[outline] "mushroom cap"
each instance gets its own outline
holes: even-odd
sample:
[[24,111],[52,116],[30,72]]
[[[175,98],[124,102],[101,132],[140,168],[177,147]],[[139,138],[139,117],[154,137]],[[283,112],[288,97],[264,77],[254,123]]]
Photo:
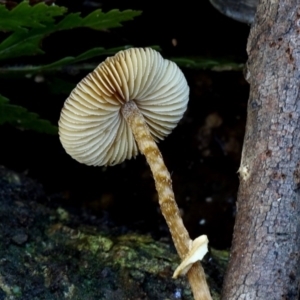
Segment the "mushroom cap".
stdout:
[[138,154],[138,148],[132,132],[121,112],[122,106],[130,100],[134,101],[144,118],[154,140],[162,139],[170,133],[182,117],[186,109],[189,96],[189,88],[183,74],[176,64],[163,58],[158,52],[150,48],[132,48],[118,52],[115,56],[108,58],[103,62],[92,72],[79,82],[65,102],[59,119],[59,134],[60,140],[67,153],[79,162],[89,165],[99,166],[106,165],[115,165]]

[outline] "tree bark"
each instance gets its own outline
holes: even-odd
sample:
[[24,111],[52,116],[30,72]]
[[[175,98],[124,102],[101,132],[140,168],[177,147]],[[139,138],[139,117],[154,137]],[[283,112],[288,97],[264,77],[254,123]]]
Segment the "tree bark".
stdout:
[[246,77],[250,84],[250,91],[247,121],[241,165],[239,170],[240,176],[240,185],[238,195],[236,220],[230,261],[225,280],[222,298],[227,300],[232,299],[299,299],[300,265],[299,259],[300,239],[300,155],[299,147],[300,141],[300,95],[299,91],[300,81],[300,5],[298,0],[261,0],[258,7],[254,23],[251,29],[247,49],[249,57]]

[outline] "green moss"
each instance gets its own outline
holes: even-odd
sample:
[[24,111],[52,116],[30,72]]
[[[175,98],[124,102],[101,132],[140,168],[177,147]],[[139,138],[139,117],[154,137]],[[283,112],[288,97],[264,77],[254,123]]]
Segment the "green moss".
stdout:
[[80,233],[79,236],[77,244],[77,249],[80,251],[89,251],[93,254],[95,254],[99,251],[103,252],[107,252],[112,248],[113,244],[113,243],[110,239],[103,236],[94,236],[82,233]]
[[20,297],[22,295],[21,290],[22,289],[18,286],[12,286],[11,291],[14,296]]
[[[184,277],[177,280],[172,280],[172,274],[179,263],[179,259],[172,246],[154,240],[149,236],[128,233],[123,235],[112,234],[110,230],[102,231],[99,226],[92,226],[90,221],[83,220],[64,209],[59,210],[51,208],[32,200],[35,190],[30,182],[23,183],[24,178],[20,176],[21,183],[17,186],[5,180],[1,180],[1,167],[0,170],[0,218],[3,226],[0,227],[0,257],[6,258],[0,265],[0,299],[14,297],[14,299],[46,300],[67,299],[77,300],[88,299],[106,300],[119,299],[142,299],[146,296],[150,300],[174,299],[177,294],[181,294],[181,300],[192,300],[191,291]],[[206,271],[215,270],[215,277],[219,278],[224,271],[223,267],[226,263],[226,253],[213,251],[214,255],[221,254],[221,265],[217,256],[213,260],[215,264],[207,267]],[[210,285],[213,289],[214,299],[219,299],[220,284],[213,280],[213,276],[208,272]],[[23,243],[17,244],[13,237],[19,234],[27,235],[28,239]],[[40,191],[38,187],[35,192],[40,196]]]

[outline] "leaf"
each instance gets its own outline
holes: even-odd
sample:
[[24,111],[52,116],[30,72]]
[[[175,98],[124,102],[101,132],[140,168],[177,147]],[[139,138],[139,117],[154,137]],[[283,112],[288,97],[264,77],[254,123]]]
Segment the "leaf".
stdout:
[[81,54],[76,57],[66,57],[50,64],[38,66],[32,66],[12,67],[0,68],[0,75],[4,74],[5,76],[15,74],[21,75],[32,74],[48,71],[48,72],[61,70],[63,67],[96,57],[104,55],[110,55],[114,54],[119,51],[124,50],[131,46],[123,46],[114,48],[106,49],[102,47],[93,48]]
[[179,66],[182,67],[197,69],[208,69],[214,71],[239,71],[243,70],[244,64],[235,62],[233,60],[227,59],[213,59],[205,57],[198,57],[194,58],[169,58],[173,61]]
[[72,13],[68,14],[65,18],[56,25],[56,30],[63,30],[70,29],[78,27],[85,27],[90,28],[96,30],[102,30],[111,28],[120,27],[121,26],[121,22],[131,20],[135,17],[140,15],[141,11],[127,10],[120,12],[117,8],[105,13],[101,11],[103,10],[97,9],[84,18],[80,17],[80,13]]
[[31,55],[38,54],[43,54],[44,52],[39,48],[41,41],[45,35],[45,30],[32,30],[30,35],[26,28],[16,32],[12,34],[0,44],[0,60],[21,56]]
[[[72,68],[78,71],[85,69],[91,70],[95,68],[98,64],[93,64],[88,68],[84,68],[81,66],[74,66],[74,64],[80,62],[93,58],[106,55],[113,55],[119,51],[127,49],[131,47],[130,45],[125,45],[125,46],[113,48],[106,49],[102,47],[93,48],[75,57],[66,57],[55,62],[46,65],[36,66],[7,67],[0,67],[0,77],[6,76],[5,77],[14,75],[17,76],[21,76],[30,74],[34,74],[44,72],[50,72],[59,71],[68,66],[72,64]],[[157,46],[150,47],[159,51],[161,49]]]
[[[105,13],[99,9],[94,11],[86,17],[82,18],[79,13],[71,13],[65,16],[61,21],[56,24],[54,16],[63,15],[66,11],[66,9],[52,11],[54,6],[48,6],[42,3],[40,3],[32,7],[24,4],[26,2],[22,2],[17,7],[10,11],[0,5],[0,17],[1,19],[1,13],[6,16],[7,25],[0,19],[0,29],[7,30],[12,29],[16,30],[0,44],[0,60],[21,56],[40,54],[44,53],[40,46],[43,39],[44,38],[52,33],[59,31],[82,27],[90,28],[96,30],[106,29],[121,26],[121,22],[131,20],[136,16],[140,15],[141,11],[126,10],[121,12],[115,9]],[[30,11],[32,20],[28,20],[28,18],[24,17],[26,21],[18,20],[22,14],[26,15]],[[14,16],[9,15],[16,10],[17,10]],[[44,14],[40,14],[42,10]],[[44,15],[44,19],[40,17]]]
[[49,6],[42,2],[32,6],[28,2],[24,1],[11,10],[8,10],[4,5],[0,5],[0,30],[5,31],[15,31],[26,28],[45,28],[47,24],[55,23],[55,17],[64,15],[67,11],[66,7],[55,6],[57,5]]
[[92,58],[105,55],[110,55],[114,54],[119,51],[129,48],[131,47],[129,46],[122,46],[124,47],[119,47],[108,49],[101,47],[91,49],[83,53],[76,57],[66,57],[50,64],[37,67],[39,72],[40,71],[46,71],[53,70],[57,71],[61,69],[62,67],[76,63],[82,61]]
[[5,123],[9,123],[19,128],[26,129],[34,130],[38,132],[52,134],[57,134],[58,130],[56,126],[52,125],[49,121],[38,118],[40,117],[36,114],[28,111],[25,108],[18,106],[10,104],[8,99],[1,95],[0,96],[0,125]]

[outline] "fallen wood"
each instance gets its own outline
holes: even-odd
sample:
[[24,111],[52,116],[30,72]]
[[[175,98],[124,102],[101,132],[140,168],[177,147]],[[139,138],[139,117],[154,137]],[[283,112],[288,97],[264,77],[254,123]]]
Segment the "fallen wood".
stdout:
[[[171,276],[180,261],[172,245],[155,240],[148,235],[141,235],[128,231],[124,235],[121,228],[113,227],[106,218],[99,219],[85,212],[75,212],[71,209],[61,207],[58,199],[50,201],[40,185],[24,176],[0,167],[0,281],[0,299],[19,299],[26,300],[43,299],[47,300],[62,299],[152,299],[182,299],[187,300],[192,299],[192,294],[184,277],[174,280]],[[204,264],[214,299],[218,299],[224,271],[227,261],[227,253],[211,250],[214,255],[210,254]]]

